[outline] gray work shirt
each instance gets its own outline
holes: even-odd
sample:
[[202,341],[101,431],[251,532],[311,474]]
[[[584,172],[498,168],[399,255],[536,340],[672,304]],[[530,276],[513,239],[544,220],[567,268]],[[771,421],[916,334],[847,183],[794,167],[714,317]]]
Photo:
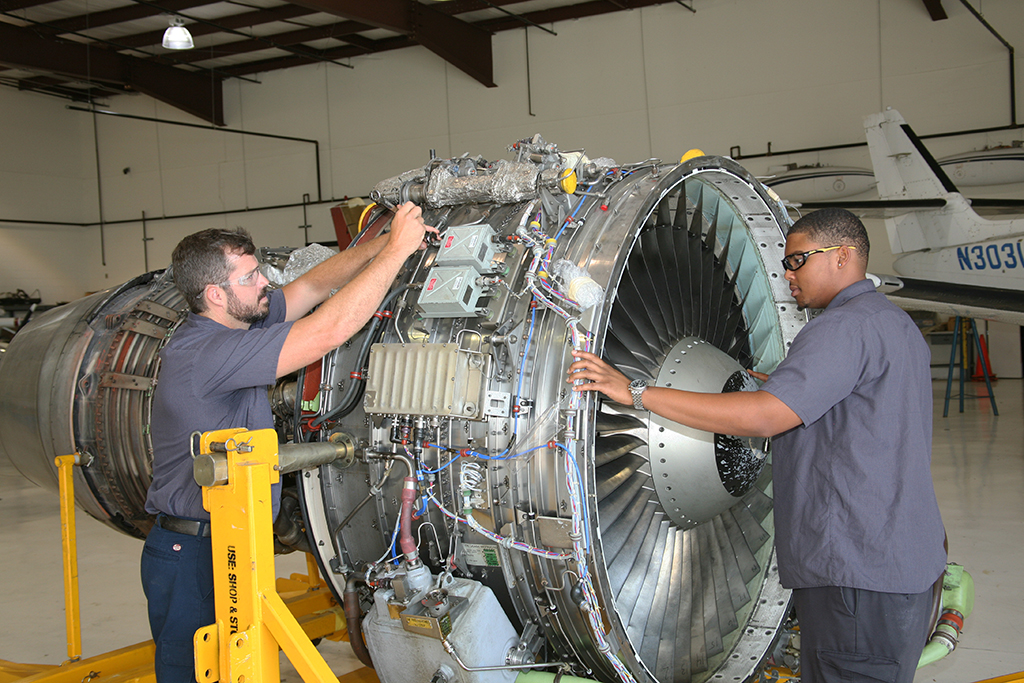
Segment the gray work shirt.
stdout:
[[[153,451],[153,480],[149,489],[145,508],[150,514],[164,513],[172,516],[202,520],[211,519],[202,504],[201,487],[194,481],[189,440],[192,433],[231,428],[262,429],[275,427],[267,391],[275,383],[279,355],[293,323],[285,322],[286,304],[283,292],[276,290],[269,294],[270,310],[267,318],[245,330],[229,328],[204,316],[190,313],[160,354],[161,366],[153,400],[151,423]],[[277,483],[273,497],[273,509],[275,516],[279,503],[279,487]]]
[[762,388],[791,407],[804,424],[773,438],[773,478],[779,574],[783,585],[789,588],[840,586],[892,593],[920,593],[932,585],[945,568],[944,533],[930,471],[932,426],[932,391],[929,348],[911,318],[863,279],[840,292],[826,309],[799,332],[788,354]]

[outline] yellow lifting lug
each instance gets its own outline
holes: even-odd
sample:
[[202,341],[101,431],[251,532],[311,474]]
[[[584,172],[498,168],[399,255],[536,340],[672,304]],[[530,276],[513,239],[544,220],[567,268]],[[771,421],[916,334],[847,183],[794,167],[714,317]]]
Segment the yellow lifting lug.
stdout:
[[219,663],[219,642],[217,624],[212,624],[198,629],[194,636],[194,646],[195,668],[197,683],[210,683],[220,680]]

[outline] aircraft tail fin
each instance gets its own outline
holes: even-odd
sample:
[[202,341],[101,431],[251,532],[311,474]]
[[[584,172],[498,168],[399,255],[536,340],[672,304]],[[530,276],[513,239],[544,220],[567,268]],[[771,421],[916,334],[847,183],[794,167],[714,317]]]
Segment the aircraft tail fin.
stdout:
[[865,117],[864,125],[880,199],[930,199],[939,198],[959,191],[898,111],[891,109]]

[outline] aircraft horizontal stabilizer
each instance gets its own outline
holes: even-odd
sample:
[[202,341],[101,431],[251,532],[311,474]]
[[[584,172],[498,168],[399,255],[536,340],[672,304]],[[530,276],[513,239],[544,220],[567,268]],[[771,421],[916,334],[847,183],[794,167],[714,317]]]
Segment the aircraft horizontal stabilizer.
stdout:
[[1024,292],[914,279],[901,277],[902,287],[886,294],[891,301],[905,310],[920,310],[937,312],[950,316],[958,315],[964,317],[991,320],[1016,325],[1024,325]]
[[[862,219],[880,219],[893,218],[923,209],[940,209],[946,207],[946,199],[907,199],[901,200],[820,201],[816,202],[786,203],[787,208],[795,212],[804,213],[820,209],[835,207],[847,209]],[[1024,215],[1024,200],[981,198],[968,198],[967,201],[972,209],[980,216],[1017,216]]]

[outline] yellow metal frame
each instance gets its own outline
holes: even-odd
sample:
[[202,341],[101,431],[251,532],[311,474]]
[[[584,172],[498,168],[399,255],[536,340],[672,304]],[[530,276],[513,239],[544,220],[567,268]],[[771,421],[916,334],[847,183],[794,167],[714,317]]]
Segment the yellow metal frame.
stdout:
[[[348,640],[343,613],[318,571],[314,557],[307,555],[307,575],[297,574],[275,580],[269,483],[278,480],[276,435],[271,429],[240,436],[240,441],[258,445],[261,451],[239,459],[239,473],[232,472],[229,483],[210,497],[215,561],[217,570],[229,569],[226,556],[215,552],[230,545],[246,549],[234,557],[235,576],[252,589],[248,595],[233,594],[224,570],[215,581],[218,623],[197,632],[197,669],[201,653],[213,651],[217,675],[222,668],[217,653],[225,653],[224,671],[236,674],[230,680],[240,683],[258,669],[279,679],[278,642],[306,681],[338,681],[310,641],[324,637],[334,640]],[[79,454],[56,457],[59,487],[68,660],[60,665],[26,664],[0,660],[0,683],[156,683],[153,668],[155,648],[151,640],[81,660],[81,633],[73,475],[73,467],[81,463]],[[216,637],[225,607],[228,618],[248,613],[258,620],[242,632],[232,634],[229,627],[223,631],[230,637],[219,648]],[[250,666],[240,662],[252,650],[249,633],[267,635],[255,653],[264,660]],[[378,680],[371,669],[363,668],[341,678],[346,683],[374,683]],[[229,430],[211,433],[228,439],[244,430]],[[249,683],[276,680],[260,676],[248,679]],[[230,498],[235,493],[241,498],[232,505]],[[203,658],[204,671],[212,665]],[[219,680],[210,676],[199,681]],[[204,488],[204,504],[209,494]],[[229,463],[235,459],[229,452]]]
[[58,474],[63,564],[63,579],[65,603],[67,647],[68,659],[61,665],[45,665],[23,664],[0,660],[0,683],[81,683],[85,681],[108,681],[114,678],[123,683],[156,683],[153,668],[155,648],[151,640],[83,660],[81,658],[81,634],[77,552],[77,540],[74,501],[73,466],[80,464],[80,454],[55,457]]
[[[250,431],[230,429],[204,433],[200,440],[200,454],[227,451],[227,483],[203,488],[203,504],[211,515],[211,537],[214,561],[214,588],[216,623],[198,630],[195,637],[196,680],[200,683],[255,683],[280,680],[278,648],[282,649],[306,683],[334,682],[338,680],[310,640],[311,634],[305,628],[317,623],[317,617],[300,624],[277,591],[274,564],[271,485],[279,481],[277,433],[271,429]],[[338,631],[340,615],[334,611],[331,632]]]

